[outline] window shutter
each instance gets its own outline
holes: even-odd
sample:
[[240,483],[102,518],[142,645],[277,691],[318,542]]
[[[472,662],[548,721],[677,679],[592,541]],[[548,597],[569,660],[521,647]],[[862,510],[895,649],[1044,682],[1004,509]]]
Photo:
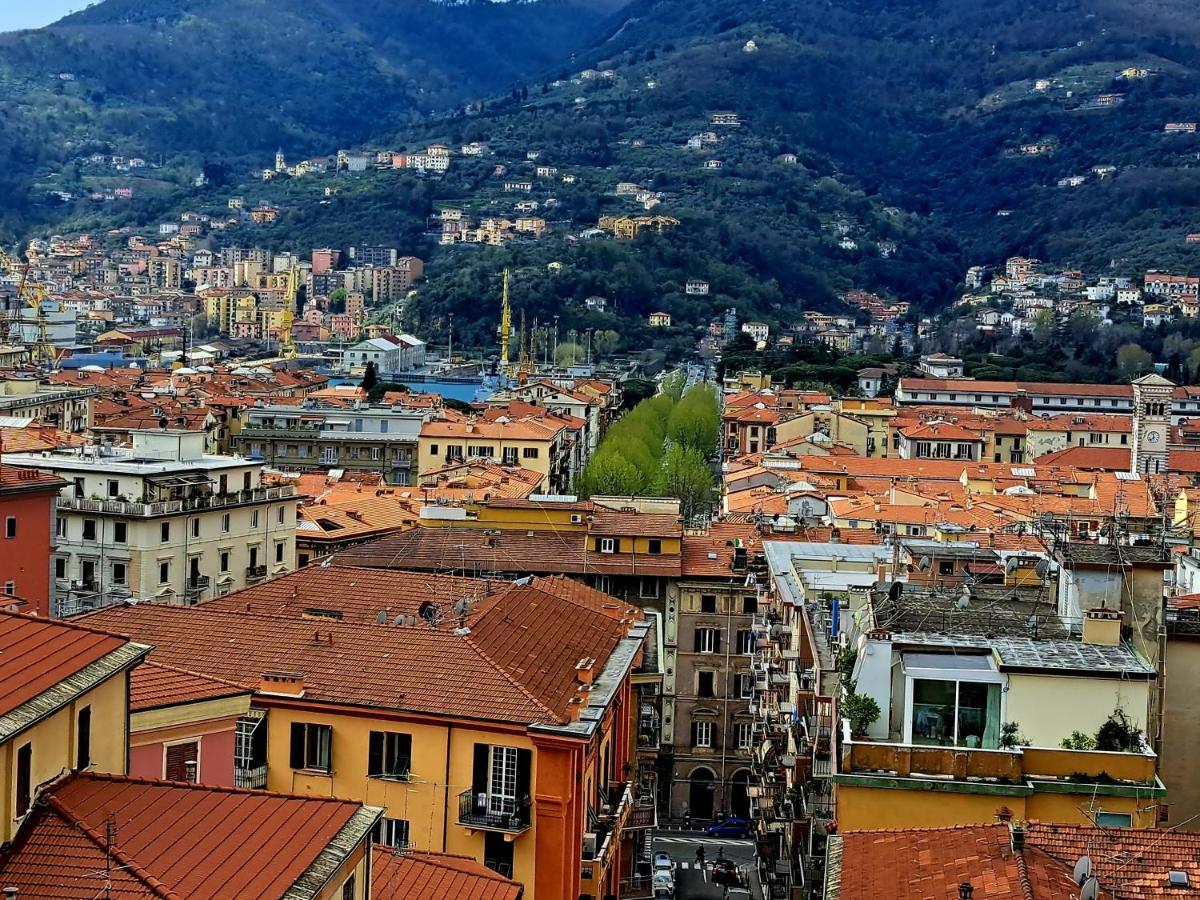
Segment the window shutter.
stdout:
[[383,774],[384,766],[383,751],[384,753],[384,733],[376,731],[371,731],[369,737],[368,775],[378,775]]
[[613,538],[613,553],[619,553],[621,549],[621,543],[619,538]]
[[531,796],[531,783],[532,751],[527,749],[518,749],[517,754],[516,783],[516,795],[519,806],[527,795]]
[[600,553],[602,550],[602,538],[595,538],[595,552]]
[[489,745],[476,743],[474,747],[474,758],[472,784],[472,789],[475,794],[486,793],[488,784]]
[[693,652],[699,653],[701,649],[703,631],[697,628],[694,632],[694,641]]
[[412,761],[412,736],[408,734],[402,734],[398,736],[398,759],[399,770],[406,774],[411,771]]
[[713,629],[713,653],[719,653],[721,649],[721,633],[719,629]]
[[303,723],[294,722],[291,724],[290,741],[290,766],[294,769],[300,769],[304,768],[305,759],[304,748],[305,727]]

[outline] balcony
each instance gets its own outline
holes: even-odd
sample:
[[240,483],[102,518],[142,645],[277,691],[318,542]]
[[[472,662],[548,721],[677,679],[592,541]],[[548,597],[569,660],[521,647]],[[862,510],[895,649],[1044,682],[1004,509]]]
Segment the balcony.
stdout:
[[260,488],[223,494],[212,494],[186,499],[147,501],[97,500],[74,497],[58,498],[58,510],[117,516],[127,518],[147,518],[174,515],[186,512],[225,508],[241,505],[289,499],[297,495],[294,486],[284,485],[270,488]]
[[612,865],[623,834],[629,823],[634,804],[630,784],[625,782],[611,785],[608,790],[601,792],[604,806],[600,813],[589,812],[589,832],[585,833],[581,855],[581,880],[580,893],[600,896],[605,892],[606,876]]
[[516,836],[528,830],[531,824],[530,810],[517,808],[515,801],[479,794],[470,789],[459,794],[459,806],[458,823],[474,830],[494,831]]
[[250,789],[265,789],[267,782],[267,769],[265,765],[249,768],[235,767],[235,787]]
[[200,595],[211,586],[211,577],[207,575],[192,575],[187,581],[185,587],[185,593],[190,596]]
[[265,565],[247,566],[246,573],[246,579],[249,581],[259,580],[266,577],[268,567]]

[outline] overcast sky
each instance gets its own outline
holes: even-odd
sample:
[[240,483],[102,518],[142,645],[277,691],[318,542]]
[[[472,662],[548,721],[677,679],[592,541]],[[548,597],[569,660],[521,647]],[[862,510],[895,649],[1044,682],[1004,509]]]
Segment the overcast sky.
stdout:
[[0,32],[20,29],[41,27],[57,20],[69,12],[81,9],[87,4],[89,0],[0,0]]

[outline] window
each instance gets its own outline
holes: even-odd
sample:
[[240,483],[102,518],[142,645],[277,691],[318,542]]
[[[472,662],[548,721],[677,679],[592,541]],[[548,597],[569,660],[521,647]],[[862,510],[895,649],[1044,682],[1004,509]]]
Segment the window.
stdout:
[[167,584],[170,580],[170,563],[165,561],[159,563],[159,584]]
[[370,456],[372,460],[380,460],[382,457],[382,449],[379,447],[371,447],[370,450]]
[[285,508],[282,504],[281,506],[277,507],[276,514],[277,524],[284,525],[285,517]]
[[439,448],[437,444],[430,444],[430,453],[433,455],[437,455],[439,451]]
[[5,536],[10,539],[16,537],[17,533],[17,522],[15,516],[7,516],[5,524]]
[[229,571],[230,557],[229,551],[221,551],[219,555],[219,571],[225,573]]
[[31,743],[27,743],[18,748],[16,763],[15,808],[15,815],[18,817],[22,816],[29,810],[31,802],[31,779],[32,747]]
[[999,745],[1001,684],[995,683],[924,679],[912,679],[912,743],[916,744],[996,749]]
[[191,740],[164,746],[164,778],[169,781],[199,783],[199,741]]
[[57,538],[67,538],[67,523],[65,518],[55,518],[55,533]]
[[736,731],[737,749],[742,750],[750,750],[753,745],[753,728],[752,723],[744,722],[736,724]]
[[503,463],[506,465],[516,465],[518,461],[517,448],[513,447],[504,447],[502,455]]
[[954,575],[954,566],[952,561],[939,561],[938,568],[939,575],[946,576]]
[[107,496],[110,498],[115,498],[119,496],[120,492],[119,481],[115,479],[107,479]]
[[715,653],[719,652],[720,644],[720,633],[718,629],[709,627],[696,628],[694,639],[694,652],[701,653]]
[[697,696],[704,698],[711,698],[715,697],[714,684],[715,673],[711,671],[697,671]]
[[539,459],[539,448],[535,447],[527,447],[522,449],[522,457],[525,459]]
[[692,721],[692,746],[695,748],[711,748],[713,745],[713,732],[714,730],[712,721]]
[[650,539],[648,542],[648,548],[647,552],[652,555],[659,555],[662,551],[661,539]]
[[743,614],[750,615],[758,614],[758,600],[757,596],[743,596],[742,610]]
[[356,900],[356,879],[353,873],[342,886],[342,900]]
[[401,849],[407,848],[409,843],[409,820],[400,819],[382,818],[376,824],[373,831],[373,840],[378,845]]
[[470,816],[491,818],[502,817],[505,824],[529,823],[530,784],[532,765],[532,751],[513,747],[476,743],[474,747],[474,755],[471,791]]
[[169,542],[170,538],[170,522],[162,522],[160,526],[160,541],[164,543]]
[[112,580],[114,585],[126,586],[128,582],[128,571],[127,564],[115,561],[112,565]]
[[659,585],[659,580],[654,577],[643,577],[640,579],[639,592],[641,598],[651,599],[658,598],[660,594]]
[[1132,813],[1123,813],[1111,812],[1100,810],[1095,817],[1095,822],[1098,827],[1116,827],[1127,828],[1132,827]]
[[406,778],[410,775],[412,736],[404,733],[372,731],[369,738],[368,775],[371,777]]
[[492,447],[489,445],[468,445],[468,455],[471,457],[479,457],[490,458],[492,455]]
[[757,642],[753,631],[749,629],[742,629],[737,631],[736,636],[736,653],[744,655],[750,655],[755,651]]
[[200,538],[200,517],[195,517],[190,520],[191,534],[191,538]]
[[16,590],[15,581],[5,581],[3,588],[3,593],[7,596],[15,596]]
[[746,672],[737,673],[739,685],[739,697],[742,699],[752,699],[754,692],[754,677],[752,673]]
[[488,812],[494,815],[512,812],[516,806],[517,748],[492,745],[489,766]]
[[[251,490],[251,481],[252,481],[250,472],[244,472],[243,475],[243,490],[247,491]],[[256,445],[256,453],[257,449],[258,445]]]
[[281,542],[275,545],[275,563],[284,563],[285,548],[285,544]]
[[252,510],[251,515],[250,522],[251,528],[259,528],[259,510]]
[[326,447],[321,448],[320,457],[320,463],[329,465],[336,464],[338,460],[338,451],[336,447]]
[[127,523],[123,522],[115,522],[114,525],[113,538],[115,543],[127,543]]
[[222,514],[221,523],[221,533],[229,533],[230,529],[231,517],[229,513]]
[[702,595],[700,598],[700,612],[705,613],[717,613],[717,597],[714,595]]
[[332,730],[330,726],[311,723],[293,722],[291,726],[290,759],[290,768],[327,772],[331,771],[331,748]]
[[619,540],[612,538],[599,538],[597,548],[600,553],[611,554],[617,552],[619,545]]
[[91,761],[90,756],[91,707],[86,705],[78,714],[76,739],[76,770],[83,770],[89,767]]
[[61,557],[56,557],[54,562],[55,570],[55,577],[59,579],[65,579],[67,570],[66,559]]
[[83,519],[83,540],[93,541],[96,540],[97,529],[96,526],[97,524],[95,519]]

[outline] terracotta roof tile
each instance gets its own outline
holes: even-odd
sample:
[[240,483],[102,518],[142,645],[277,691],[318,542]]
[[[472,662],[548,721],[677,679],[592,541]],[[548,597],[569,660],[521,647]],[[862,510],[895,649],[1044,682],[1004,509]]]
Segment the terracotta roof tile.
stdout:
[[0,715],[5,715],[48,689],[128,643],[123,637],[78,624],[42,619],[34,616],[0,610]]
[[229,681],[154,662],[146,662],[131,671],[130,686],[130,710],[135,711],[151,709],[203,700],[234,696],[248,693],[248,689]]
[[87,899],[105,896],[106,823],[112,822],[118,838],[111,844],[115,897],[280,897],[286,893],[362,807],[354,802],[147,780],[82,772],[46,789],[11,849],[0,860],[0,881],[28,897]]
[[[1121,900],[1155,900],[1159,898],[1196,897],[1200,892],[1200,833],[1181,830],[1110,828],[1031,822],[1027,828],[1027,844],[1039,848],[1069,866],[1085,854],[1091,857],[1094,874],[1106,890],[1119,886]],[[1190,888],[1171,888],[1166,877],[1171,870],[1187,872]]]
[[375,847],[372,861],[371,892],[375,900],[517,900],[522,894],[522,885],[502,876],[470,857],[423,851],[397,853],[387,848]]

